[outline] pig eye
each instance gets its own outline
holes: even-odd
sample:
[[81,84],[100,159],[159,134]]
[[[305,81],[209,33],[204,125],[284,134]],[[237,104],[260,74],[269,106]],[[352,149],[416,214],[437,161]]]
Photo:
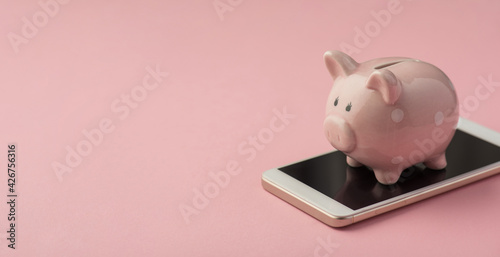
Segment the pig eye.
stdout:
[[334,106],[337,106],[338,105],[339,97],[337,97],[334,102]]
[[346,106],[345,110],[348,112],[351,110],[352,104],[350,103]]

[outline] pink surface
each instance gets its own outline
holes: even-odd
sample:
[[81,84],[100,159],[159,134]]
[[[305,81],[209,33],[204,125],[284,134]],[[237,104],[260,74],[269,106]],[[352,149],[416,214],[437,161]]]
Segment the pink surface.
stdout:
[[[450,3],[431,1],[304,1],[282,2],[221,0],[211,1],[43,1],[4,1],[1,5],[0,77],[2,82],[0,144],[4,151],[0,164],[0,218],[0,256],[385,256],[390,255],[423,256],[499,256],[500,175],[343,229],[330,228],[263,190],[259,182],[264,170],[328,151],[332,148],[323,135],[324,104],[331,85],[331,79],[322,60],[324,51],[351,47],[352,56],[359,61],[388,56],[404,56],[418,58],[437,65],[452,79],[457,90],[463,116],[500,132],[500,72],[498,68],[500,36],[500,3],[492,1],[465,1]],[[16,218],[16,250],[8,248],[7,144],[17,143]],[[84,156],[65,158],[77,148]]]

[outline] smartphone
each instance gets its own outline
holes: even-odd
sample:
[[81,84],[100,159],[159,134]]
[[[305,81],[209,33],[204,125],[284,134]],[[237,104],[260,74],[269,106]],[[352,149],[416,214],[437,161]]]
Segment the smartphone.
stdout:
[[262,176],[262,184],[264,189],[326,224],[333,227],[343,227],[442,193],[493,175],[500,173],[500,133],[460,117],[456,133],[446,151],[447,167],[442,170],[432,170],[427,168],[422,164],[417,164],[403,171],[397,183],[393,185],[383,185],[377,181],[372,170],[364,166],[356,168],[347,166],[345,154],[339,151],[335,151],[281,167],[265,171]]

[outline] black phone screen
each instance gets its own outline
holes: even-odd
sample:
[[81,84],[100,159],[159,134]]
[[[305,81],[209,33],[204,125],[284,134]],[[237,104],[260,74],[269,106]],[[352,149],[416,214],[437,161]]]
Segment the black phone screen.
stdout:
[[432,170],[427,168],[422,164],[418,164],[403,171],[397,183],[389,186],[378,183],[372,171],[366,167],[353,168],[347,165],[345,154],[339,151],[332,152],[294,164],[279,168],[283,172],[348,207],[354,210],[359,209],[384,200],[457,176],[493,163],[500,161],[500,147],[485,141],[458,129],[446,151],[448,166],[442,170]]

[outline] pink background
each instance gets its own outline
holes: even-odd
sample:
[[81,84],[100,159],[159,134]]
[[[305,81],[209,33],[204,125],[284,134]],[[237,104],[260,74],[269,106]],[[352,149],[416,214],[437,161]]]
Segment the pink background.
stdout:
[[[332,150],[322,132],[324,105],[332,82],[322,60],[323,52],[348,44],[359,49],[352,56],[359,61],[388,56],[409,56],[433,63],[447,73],[454,83],[463,106],[461,115],[500,132],[500,73],[498,62],[500,58],[500,3],[496,1],[401,1],[394,11],[394,1],[216,1],[224,12],[219,15],[212,1],[62,1],[47,11],[36,1],[2,1],[0,12],[0,71],[1,87],[0,168],[0,250],[0,256],[385,256],[389,255],[422,256],[500,256],[500,175],[343,229],[330,228],[265,191],[260,186],[262,171]],[[16,251],[7,247],[7,144],[17,143],[17,162]],[[53,167],[56,162],[65,165],[68,151],[89,142],[81,130],[96,131],[102,119],[115,129],[107,134],[83,156],[80,163],[58,177]],[[265,133],[277,109],[293,115],[283,130],[270,135]],[[225,170],[227,163],[238,163],[241,171],[220,187],[210,175]],[[153,84],[146,67],[169,73],[154,90],[143,91],[143,78]],[[195,193],[207,189],[211,197],[198,210],[192,203]],[[260,134],[267,141],[257,149],[251,148],[248,139]],[[127,107],[120,99],[131,92],[140,100]],[[190,205],[196,213],[185,218],[179,209]],[[480,79],[494,81],[491,92],[484,89]],[[32,23],[34,15],[36,33],[26,28],[26,20]],[[381,23],[374,16],[386,13],[392,15]],[[365,32],[367,27],[369,35],[362,44],[358,30]]]

